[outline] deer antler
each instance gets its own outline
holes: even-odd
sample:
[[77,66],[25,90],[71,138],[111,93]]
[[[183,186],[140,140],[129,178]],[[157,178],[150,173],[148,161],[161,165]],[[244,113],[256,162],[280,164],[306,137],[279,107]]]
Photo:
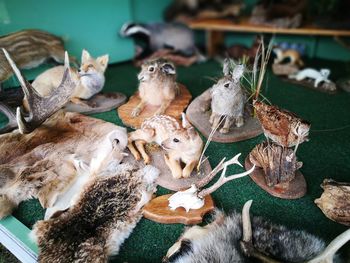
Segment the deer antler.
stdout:
[[69,100],[71,96],[76,85],[76,83],[72,80],[70,71],[68,54],[69,53],[65,52],[65,68],[62,80],[59,86],[53,90],[53,91],[49,96],[45,97],[41,96],[22,75],[14,62],[6,50],[2,49],[7,59],[15,74],[19,81],[29,105],[29,116],[24,118],[22,110],[18,107],[16,113],[19,130],[22,134],[31,132],[39,126],[48,118],[53,114],[63,107]]
[[218,165],[206,176],[196,183],[196,187],[199,188],[201,188],[208,184],[214,177],[214,176],[226,167],[233,164],[237,164],[242,167],[241,163],[238,160],[239,156],[240,158],[241,153],[238,154],[229,160],[225,162],[226,158],[226,157],[222,159]]
[[15,115],[12,111],[8,106],[1,102],[0,103],[0,112],[2,112],[8,119],[9,120],[6,126],[0,129],[0,134],[6,133],[11,131],[16,128],[17,128],[16,116]]
[[255,168],[255,164],[251,169],[242,173],[231,175],[227,177],[225,176],[226,174],[227,166],[225,166],[218,181],[210,187],[202,190],[198,193],[199,198],[203,198],[207,195],[211,194],[224,184],[229,181],[243,177],[251,173],[252,173]]

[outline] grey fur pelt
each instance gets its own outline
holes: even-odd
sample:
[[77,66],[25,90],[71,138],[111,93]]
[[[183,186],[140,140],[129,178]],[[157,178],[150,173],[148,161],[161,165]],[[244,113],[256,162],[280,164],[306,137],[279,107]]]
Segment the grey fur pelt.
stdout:
[[[187,229],[179,240],[181,242],[176,252],[164,259],[164,262],[189,263],[197,263],[214,262],[223,263],[246,262],[258,262],[244,256],[241,249],[240,242],[242,239],[242,223],[241,214],[233,212],[230,216],[226,216],[221,213],[217,213],[216,218],[214,222],[202,228],[197,226]],[[286,227],[274,224],[259,217],[252,218],[253,244],[255,248],[273,258],[282,262],[302,262],[314,257],[324,249],[325,245],[323,241],[316,237],[303,231],[289,230]],[[197,228],[190,234],[192,228]]]
[[117,172],[111,176],[97,176],[87,185],[79,199],[75,205],[67,210],[60,213],[56,213],[51,219],[44,221],[40,221],[35,224],[32,235],[38,244],[39,248],[39,262],[46,263],[83,262],[91,262],[98,263],[107,262],[108,256],[118,254],[120,246],[129,235],[142,216],[141,211],[142,206],[150,200],[155,188],[154,182],[160,172],[152,166],[147,166],[141,169],[129,164],[122,164]]

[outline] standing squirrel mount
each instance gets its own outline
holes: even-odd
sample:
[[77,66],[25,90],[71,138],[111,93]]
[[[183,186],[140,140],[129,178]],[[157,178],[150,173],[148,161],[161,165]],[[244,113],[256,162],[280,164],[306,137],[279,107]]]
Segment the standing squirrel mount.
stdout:
[[[198,164],[203,148],[203,141],[193,126],[190,125],[183,113],[182,125],[181,127],[177,120],[169,116],[163,115],[157,115],[144,121],[140,129],[129,133],[128,140],[128,147],[136,160],[144,159],[145,164],[149,164],[151,160],[145,149],[145,144],[154,142],[163,148],[167,152],[164,156],[165,163],[171,171],[172,175],[175,179],[186,178],[190,177],[193,170]],[[135,143],[137,150],[134,148],[133,141]],[[181,167],[181,163],[185,164],[184,168]]]
[[300,68],[303,67],[304,63],[301,58],[301,55],[297,50],[293,49],[287,49],[285,50],[279,47],[276,47],[272,49],[272,50],[276,57],[274,60],[272,67],[273,73],[280,76],[288,76],[288,75],[297,73]]
[[139,84],[138,91],[135,95],[131,97],[127,103],[118,108],[118,112],[119,116],[125,125],[129,126],[136,129],[140,128],[144,120],[155,115],[168,115],[178,119],[181,117],[181,113],[185,110],[191,98],[189,91],[182,85],[176,82],[176,69],[173,63],[172,63],[167,60],[158,58],[158,59],[146,61],[142,66],[139,74],[138,75]]

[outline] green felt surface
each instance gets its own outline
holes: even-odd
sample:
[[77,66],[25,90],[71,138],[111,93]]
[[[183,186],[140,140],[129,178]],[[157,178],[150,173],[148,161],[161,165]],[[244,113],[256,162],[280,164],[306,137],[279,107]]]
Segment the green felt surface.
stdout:
[[[222,187],[213,194],[214,201],[218,207],[228,212],[235,209],[239,211],[247,200],[253,199],[252,214],[266,217],[277,223],[285,224],[292,228],[306,230],[323,238],[328,242],[347,228],[326,218],[313,201],[321,195],[322,191],[320,185],[324,178],[332,178],[339,181],[350,181],[350,94],[341,91],[335,95],[329,95],[284,82],[269,72],[267,75],[264,93],[272,103],[289,110],[312,123],[310,141],[301,145],[298,151],[298,157],[304,164],[301,170],[305,177],[308,185],[307,196],[297,200],[283,200],[271,196],[260,188],[248,177],[242,178],[227,184]],[[164,225],[142,219],[133,232],[123,245],[120,254],[111,260],[114,262],[160,262],[167,250],[175,241],[184,229],[184,225]],[[210,77],[214,77],[221,73],[220,65],[212,60],[203,64],[178,69],[178,80],[187,86],[195,98],[212,84]],[[137,86],[137,69],[128,63],[111,66],[108,70],[106,77],[106,90],[114,90],[123,92],[128,96],[133,94]],[[264,139],[263,135],[249,140],[230,144],[211,143],[207,151],[212,166],[216,165],[223,157],[230,157],[238,153],[242,153],[241,162],[244,163],[244,159],[252,148]],[[43,218],[43,211],[36,199],[22,203],[13,215],[30,228],[36,220]],[[311,62],[318,68],[329,66],[332,70],[331,78],[336,79],[343,76],[349,75],[350,69],[348,64],[341,62],[319,60]],[[97,117],[121,125],[121,122],[115,111],[105,113],[93,115]],[[228,173],[241,172],[241,168],[229,168]],[[349,245],[343,250],[346,257],[350,258]],[[159,188],[158,194],[164,194],[170,191]],[[348,128],[332,130],[344,126]]]

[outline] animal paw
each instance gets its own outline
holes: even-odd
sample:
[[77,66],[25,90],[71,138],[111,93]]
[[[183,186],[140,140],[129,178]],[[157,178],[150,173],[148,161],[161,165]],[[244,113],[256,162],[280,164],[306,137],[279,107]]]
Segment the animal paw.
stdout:
[[244,121],[243,117],[239,117],[238,119],[237,117],[236,123],[236,127],[240,127],[243,126],[244,122]]
[[10,200],[5,196],[1,196],[0,194],[0,219],[1,219],[11,214],[16,205]]
[[164,114],[164,111],[160,109],[159,109],[153,114],[156,115],[160,115]]
[[144,164],[147,165],[151,163],[151,160],[149,156],[148,156],[144,158]]
[[131,114],[132,117],[136,117],[140,115],[141,111],[141,108],[139,107],[135,107],[137,108],[134,108]]
[[180,172],[175,172],[177,173],[172,173],[173,178],[176,179],[180,179],[182,177],[182,173]]
[[184,169],[182,175],[183,178],[189,178],[191,174],[191,171],[189,170]]

